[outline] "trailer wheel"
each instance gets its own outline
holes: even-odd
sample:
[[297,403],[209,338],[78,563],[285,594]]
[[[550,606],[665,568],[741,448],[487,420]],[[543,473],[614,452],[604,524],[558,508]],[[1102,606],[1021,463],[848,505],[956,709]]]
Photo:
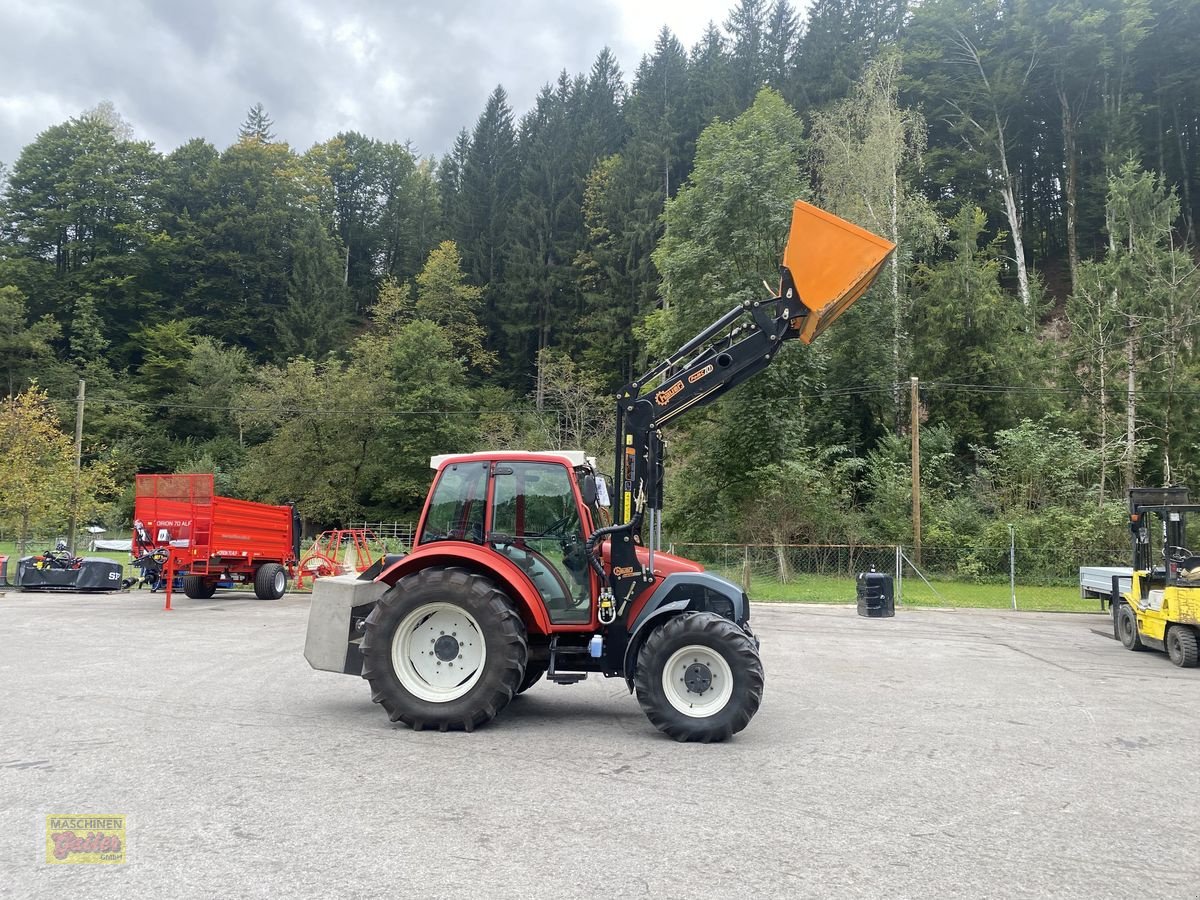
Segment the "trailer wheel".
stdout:
[[1166,648],[1171,662],[1180,667],[1195,667],[1200,659],[1200,648],[1195,631],[1189,626],[1183,625],[1171,625],[1166,635]]
[[651,633],[640,650],[634,682],[638,700],[651,723],[677,741],[706,743],[725,740],[745,728],[758,710],[764,688],[764,673],[755,642],[733,622],[714,613],[696,612],[674,616]]
[[403,577],[381,597],[367,619],[361,647],[364,678],[370,683],[373,700],[383,706],[392,722],[401,721],[416,730],[428,728],[471,731],[495,717],[519,690],[526,673],[528,646],[525,626],[508,597],[486,578],[460,567],[430,568]]
[[287,582],[287,574],[285,568],[277,563],[267,563],[260,566],[254,575],[254,587],[256,596],[263,600],[276,600],[282,598],[286,592]]
[[1133,650],[1142,650],[1144,646],[1141,641],[1136,620],[1136,616],[1129,604],[1122,603],[1117,614],[1117,628],[1118,638],[1126,649]]
[[209,599],[214,596],[217,588],[217,580],[209,579],[199,575],[190,575],[183,578],[183,589],[186,596],[192,599]]

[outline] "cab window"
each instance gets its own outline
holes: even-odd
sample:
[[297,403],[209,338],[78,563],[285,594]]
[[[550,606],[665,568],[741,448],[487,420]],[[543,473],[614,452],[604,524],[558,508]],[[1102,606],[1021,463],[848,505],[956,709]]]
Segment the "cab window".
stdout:
[[419,543],[423,544],[443,540],[457,540],[483,544],[486,507],[486,490],[488,467],[486,463],[449,465],[443,469],[433,493]]
[[591,621],[590,586],[582,525],[576,500],[572,473],[559,463],[506,463],[497,466],[494,474],[493,515],[489,541],[492,547],[509,558],[525,571],[545,602],[552,621],[556,623],[578,623]]

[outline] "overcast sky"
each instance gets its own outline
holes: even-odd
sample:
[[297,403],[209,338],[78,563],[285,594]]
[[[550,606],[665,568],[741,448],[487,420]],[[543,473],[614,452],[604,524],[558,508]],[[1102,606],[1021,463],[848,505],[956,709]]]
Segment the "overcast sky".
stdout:
[[503,84],[518,115],[529,108],[539,88],[565,68],[570,74],[586,71],[604,45],[613,49],[628,83],[642,55],[651,50],[658,30],[666,23],[689,49],[711,19],[721,26],[734,0],[369,0],[50,0],[0,0],[0,161],[8,164],[43,130],[108,99],[133,127],[138,138],[151,140],[164,153],[199,135],[222,149],[233,141],[248,108],[260,100],[274,120],[278,136],[300,151],[345,129],[388,140],[412,140],[418,154],[446,153],[460,128],[472,126],[494,86]]

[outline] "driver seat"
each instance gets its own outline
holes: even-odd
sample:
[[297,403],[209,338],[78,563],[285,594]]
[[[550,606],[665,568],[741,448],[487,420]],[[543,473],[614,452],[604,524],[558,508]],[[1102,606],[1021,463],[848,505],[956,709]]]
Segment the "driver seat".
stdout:
[[1189,556],[1179,563],[1178,568],[1178,580],[1183,583],[1189,585],[1200,585],[1200,556]]

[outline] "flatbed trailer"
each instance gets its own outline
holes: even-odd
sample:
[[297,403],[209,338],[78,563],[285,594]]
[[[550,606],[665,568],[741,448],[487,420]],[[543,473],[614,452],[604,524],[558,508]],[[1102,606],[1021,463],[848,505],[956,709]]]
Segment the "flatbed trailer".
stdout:
[[1131,589],[1133,569],[1129,567],[1117,566],[1085,566],[1079,568],[1080,598],[1085,599],[1099,599],[1102,612],[1106,603],[1111,603],[1114,596],[1114,583],[1112,579],[1117,578],[1116,589],[1116,599]]
[[294,506],[270,505],[216,495],[212,474],[138,475],[136,480],[133,543],[135,559],[160,550],[169,557],[163,568],[182,576],[184,593],[199,600],[213,596],[220,582],[251,583],[260,599],[279,599],[286,590],[289,577],[293,576],[299,555],[300,521]]

